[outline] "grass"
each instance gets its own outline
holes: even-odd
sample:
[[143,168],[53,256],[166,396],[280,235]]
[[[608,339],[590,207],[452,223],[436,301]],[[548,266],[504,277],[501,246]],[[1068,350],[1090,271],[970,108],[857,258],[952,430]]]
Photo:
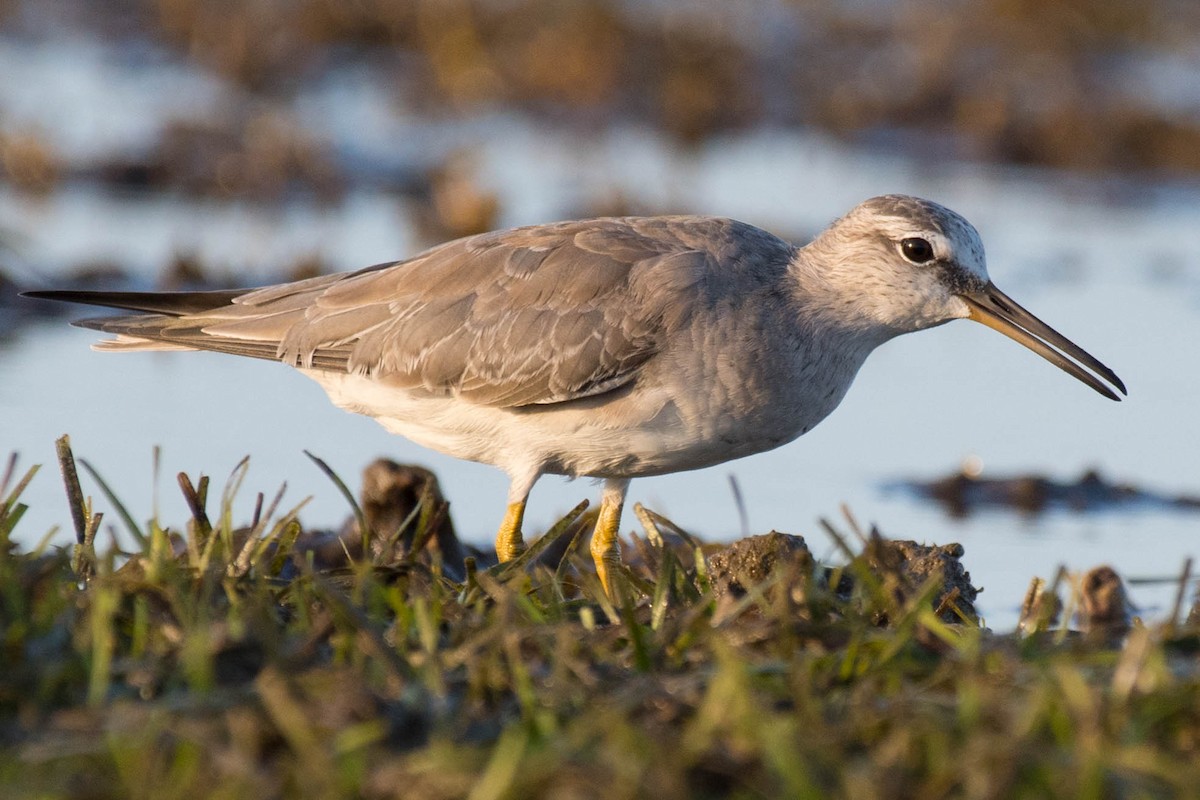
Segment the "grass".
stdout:
[[[59,450],[79,545],[21,550],[11,538],[24,510],[19,497],[34,470],[19,479],[11,465],[0,486],[0,776],[6,798],[321,798],[924,797],[1174,797],[1200,794],[1200,630],[1172,620],[1150,627],[1136,625],[1121,643],[1049,629],[1024,638],[993,635],[971,623],[948,624],[933,609],[936,585],[898,591],[893,576],[869,571],[861,557],[849,562],[846,582],[818,567],[773,575],[721,612],[696,542],[651,536],[627,550],[626,603],[616,607],[603,595],[579,540],[587,518],[577,513],[545,538],[570,539],[564,563],[548,568],[534,558],[487,570],[472,567],[461,584],[444,578],[438,563],[410,555],[319,570],[298,553],[296,514],[269,507],[240,529],[228,513],[241,471],[214,506],[206,479],[179,480],[193,515],[175,532],[154,520],[141,527],[115,503],[134,550],[96,549],[99,516],[83,496],[66,441]],[[437,516],[421,512],[409,520],[417,527]],[[641,511],[649,533],[660,519]]]

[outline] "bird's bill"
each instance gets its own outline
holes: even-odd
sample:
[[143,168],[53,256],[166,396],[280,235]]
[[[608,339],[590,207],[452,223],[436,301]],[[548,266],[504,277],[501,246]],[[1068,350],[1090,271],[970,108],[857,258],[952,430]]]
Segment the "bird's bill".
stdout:
[[1015,340],[1103,395],[1114,400],[1122,399],[1101,378],[1124,395],[1128,393],[1123,383],[1115,373],[1095,358],[1022,307],[989,282],[983,290],[960,294],[969,307],[969,318],[985,325]]

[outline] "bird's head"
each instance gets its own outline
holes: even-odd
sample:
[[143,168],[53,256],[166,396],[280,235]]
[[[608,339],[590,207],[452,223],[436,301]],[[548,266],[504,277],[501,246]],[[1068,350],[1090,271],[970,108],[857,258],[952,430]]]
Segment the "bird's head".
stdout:
[[1007,335],[1112,400],[1121,399],[1106,382],[1125,395],[1125,386],[1109,368],[1009,298],[992,283],[987,272],[983,243],[976,229],[962,216],[936,203],[906,195],[888,195],[868,199],[837,221],[800,252],[810,271],[805,283],[824,294],[822,305],[841,317],[881,331],[885,337],[932,327],[966,317]]

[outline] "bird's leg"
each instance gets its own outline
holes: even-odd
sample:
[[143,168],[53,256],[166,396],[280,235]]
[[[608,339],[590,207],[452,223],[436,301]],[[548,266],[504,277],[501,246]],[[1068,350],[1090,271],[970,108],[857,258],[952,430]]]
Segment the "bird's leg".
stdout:
[[605,484],[596,526],[592,537],[590,549],[600,579],[606,593],[610,599],[615,599],[613,579],[620,566],[619,535],[619,528],[622,511],[629,479],[608,479]]
[[540,475],[540,470],[532,468],[517,470],[509,473],[511,481],[508,496],[508,504],[505,516],[496,537],[496,552],[500,562],[506,562],[518,556],[525,548],[521,529],[527,501],[530,491]]
[[521,531],[526,502],[525,498],[508,504],[505,516],[496,537],[496,553],[500,562],[505,562],[514,558],[524,550],[523,536]]

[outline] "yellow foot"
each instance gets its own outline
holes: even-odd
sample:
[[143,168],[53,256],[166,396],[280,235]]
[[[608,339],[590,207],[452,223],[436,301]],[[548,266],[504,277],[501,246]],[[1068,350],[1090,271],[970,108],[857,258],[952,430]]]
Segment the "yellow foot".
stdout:
[[597,523],[591,541],[590,550],[601,582],[608,597],[615,602],[620,602],[616,592],[618,580],[617,576],[621,564],[619,545],[619,528],[623,505],[626,481],[617,487],[612,485],[606,487],[598,515]]
[[508,504],[505,517],[496,537],[496,552],[500,562],[506,562],[514,558],[524,550],[524,544],[521,530],[525,508],[525,500]]

